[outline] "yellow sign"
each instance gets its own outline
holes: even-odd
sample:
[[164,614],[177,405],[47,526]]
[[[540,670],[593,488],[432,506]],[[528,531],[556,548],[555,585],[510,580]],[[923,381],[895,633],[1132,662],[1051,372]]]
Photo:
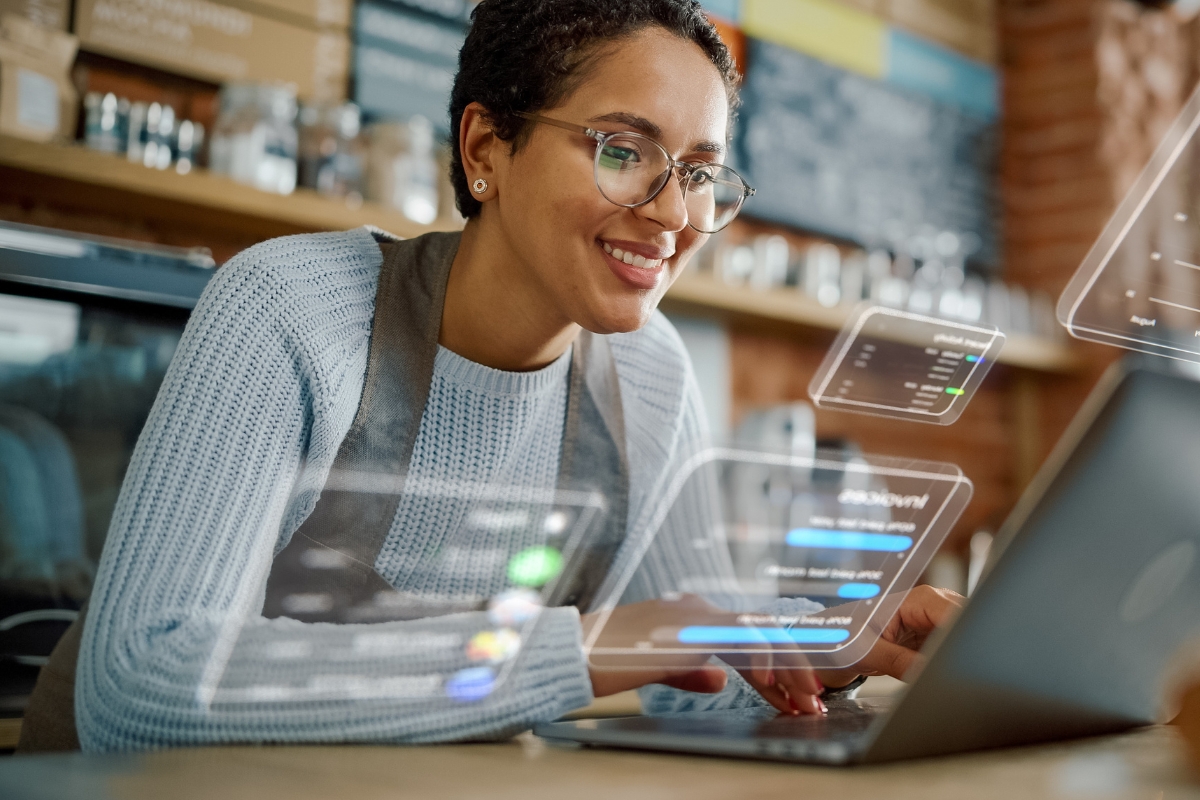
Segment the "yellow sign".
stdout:
[[887,31],[885,23],[878,18],[832,0],[742,0],[741,26],[747,35],[790,47],[824,61],[873,78],[881,78],[885,75]]

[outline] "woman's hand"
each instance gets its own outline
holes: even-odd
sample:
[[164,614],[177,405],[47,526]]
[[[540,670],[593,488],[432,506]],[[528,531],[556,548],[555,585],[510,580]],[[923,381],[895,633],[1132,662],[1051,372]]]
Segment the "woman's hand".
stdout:
[[[723,669],[708,663],[713,651],[697,647],[693,654],[655,654],[653,650],[625,655],[609,670],[589,664],[594,695],[600,697],[654,683],[658,683],[693,692],[716,693],[725,688],[727,677]],[[818,696],[823,689],[796,645],[769,644],[765,640],[754,652],[737,656],[722,654],[721,658],[735,668],[743,678],[777,709],[788,714],[821,714],[825,708]],[[695,625],[750,627],[739,622],[739,615],[723,611],[694,595],[682,595],[678,599],[650,601],[618,607],[611,612],[594,644],[596,648],[638,649],[638,642],[654,641],[659,634]],[[600,620],[600,613],[583,616],[584,635],[586,639]]]
[[837,688],[847,685],[861,675],[886,675],[902,679],[922,663],[918,652],[934,629],[950,621],[962,606],[966,599],[953,591],[922,585],[911,590],[866,657],[849,669],[819,671],[818,676],[825,686]]

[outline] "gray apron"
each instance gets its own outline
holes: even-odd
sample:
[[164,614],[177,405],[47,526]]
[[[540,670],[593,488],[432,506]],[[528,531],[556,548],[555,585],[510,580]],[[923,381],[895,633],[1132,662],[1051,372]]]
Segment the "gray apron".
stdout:
[[[376,232],[384,257],[378,284],[364,388],[352,426],[342,442],[317,505],[274,561],[267,581],[263,616],[287,616],[307,622],[353,622],[420,618],[470,609],[461,607],[375,602],[381,593],[396,594],[373,566],[396,516],[401,492],[345,491],[341,477],[373,475],[388,485],[402,488],[431,384],[449,273],[459,245],[460,233],[433,233],[403,242]],[[621,399],[614,359],[606,338],[583,331],[573,346],[558,482],[558,488],[599,492],[607,501],[604,515],[574,553],[545,603],[589,610],[626,535],[629,481]],[[85,614],[64,635],[41,672],[24,718],[18,752],[79,749],[74,717],[74,679]],[[286,611],[288,596],[329,594],[324,610]],[[335,559],[305,557],[311,549],[336,552]]]

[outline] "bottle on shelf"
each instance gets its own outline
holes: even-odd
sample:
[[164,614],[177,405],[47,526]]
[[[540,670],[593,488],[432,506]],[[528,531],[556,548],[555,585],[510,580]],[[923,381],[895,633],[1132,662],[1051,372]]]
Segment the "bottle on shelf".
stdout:
[[367,127],[368,154],[367,197],[372,200],[396,209],[409,219],[420,224],[431,224],[438,217],[438,193],[439,169],[433,125],[422,116],[415,116],[404,122],[377,122]]
[[326,196],[346,198],[349,203],[357,204],[362,202],[365,154],[360,135],[361,125],[361,111],[353,102],[333,105],[305,105],[299,111],[299,184]]
[[229,176],[234,180],[268,192],[287,195],[294,191],[297,181],[297,156],[298,146],[295,122],[297,111],[296,93],[294,86],[245,83],[232,83],[221,88],[220,111],[211,137],[209,167],[211,171]]
[[1042,291],[1030,292],[1021,287],[967,273],[966,258],[980,247],[978,235],[935,230],[926,226],[910,237],[896,237],[887,245],[865,249],[841,247],[825,240],[795,249],[783,235],[763,233],[746,240],[724,232],[712,237],[695,259],[696,268],[722,283],[764,291],[789,287],[828,308],[853,306],[863,301],[922,314],[974,324],[993,325],[1008,334],[1030,335],[1060,341],[1065,333],[1055,319],[1052,299]]
[[180,174],[187,174],[197,167],[203,147],[205,135],[205,129],[203,125],[189,120],[185,120],[179,124],[175,139],[175,171]]
[[130,104],[127,99],[118,97],[112,93],[89,92],[84,98],[85,120],[85,128],[84,133],[86,146],[91,149],[109,153],[120,153],[125,150]]
[[174,109],[169,105],[155,102],[148,106],[142,142],[141,164],[149,168],[164,170],[170,166],[173,160],[172,147],[176,132],[176,121]]

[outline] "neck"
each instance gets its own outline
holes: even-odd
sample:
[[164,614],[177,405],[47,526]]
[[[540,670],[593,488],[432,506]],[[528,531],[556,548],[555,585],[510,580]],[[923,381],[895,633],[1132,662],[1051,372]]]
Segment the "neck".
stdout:
[[492,368],[508,371],[527,371],[539,369],[553,362],[568,349],[580,331],[580,327],[557,312],[549,296],[522,265],[503,235],[477,217],[467,222],[449,277],[439,336],[439,344],[467,359]]

